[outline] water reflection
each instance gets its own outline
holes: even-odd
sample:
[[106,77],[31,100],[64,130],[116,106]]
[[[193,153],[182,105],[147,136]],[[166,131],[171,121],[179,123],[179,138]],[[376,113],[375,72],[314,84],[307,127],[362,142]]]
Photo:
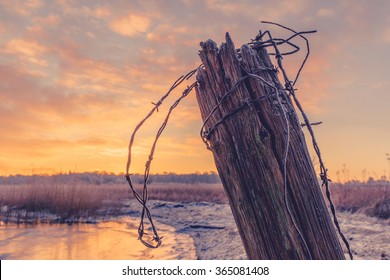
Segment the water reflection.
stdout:
[[101,260],[106,259],[118,260],[123,259],[195,259],[195,249],[192,241],[187,235],[179,234],[175,234],[173,228],[159,224],[159,234],[164,237],[163,244],[160,248],[154,250],[144,247],[137,239],[136,222],[129,223],[124,221],[119,222],[106,222],[95,224],[75,224],[71,225],[63,224],[13,225],[15,224],[0,225],[0,259],[42,259],[65,260],[93,260],[97,259]]

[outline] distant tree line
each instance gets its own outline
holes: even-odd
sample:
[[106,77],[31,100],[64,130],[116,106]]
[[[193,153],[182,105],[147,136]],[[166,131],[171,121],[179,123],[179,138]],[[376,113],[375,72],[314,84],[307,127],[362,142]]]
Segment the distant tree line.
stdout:
[[[50,175],[22,175],[0,176],[0,185],[9,185],[26,184],[43,183],[64,184],[81,183],[94,185],[113,184],[120,184],[125,183],[125,179],[124,174],[118,174],[103,172],[92,172],[76,173],[70,172],[68,173],[62,173]],[[149,183],[180,183],[188,184],[207,183],[205,184],[221,183],[220,178],[216,172],[203,172],[205,173],[195,172],[197,173],[183,174],[169,173],[155,174],[151,174],[149,178]],[[133,174],[131,177],[132,181],[139,184],[143,183],[143,174]]]
[[[155,174],[150,176],[149,183],[157,182],[160,183],[186,183],[190,184],[203,183],[219,183],[221,182],[218,174],[214,172],[210,172],[201,173],[197,172],[195,173],[185,174],[167,173],[159,174]],[[138,183],[143,183],[143,176],[137,174],[137,179],[136,179]]]

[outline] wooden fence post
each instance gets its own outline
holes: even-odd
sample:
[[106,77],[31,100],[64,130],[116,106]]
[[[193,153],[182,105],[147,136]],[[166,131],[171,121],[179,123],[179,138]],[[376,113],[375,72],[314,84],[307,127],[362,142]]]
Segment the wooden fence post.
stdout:
[[[205,137],[214,157],[215,163],[228,198],[248,259],[346,259],[331,220],[312,165],[302,130],[297,115],[290,99],[280,83],[275,70],[265,49],[255,50],[244,44],[238,53],[229,35],[226,33],[226,42],[219,47],[211,40],[201,43],[200,55],[204,68],[198,70],[196,94],[203,121],[205,121]],[[289,149],[285,158],[287,140]],[[229,91],[229,96],[222,98]]]

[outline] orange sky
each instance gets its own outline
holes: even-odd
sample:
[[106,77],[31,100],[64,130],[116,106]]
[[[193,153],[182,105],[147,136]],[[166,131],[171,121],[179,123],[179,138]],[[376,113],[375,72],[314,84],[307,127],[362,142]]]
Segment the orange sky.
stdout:
[[[331,176],[343,179],[361,179],[365,176],[379,177],[389,172],[389,167],[385,154],[390,152],[390,107],[388,68],[390,64],[390,19],[387,13],[390,9],[390,1],[343,0],[339,1],[287,0],[283,1],[220,1],[216,0],[200,1],[47,1],[43,0],[13,1],[0,0],[0,114],[0,175],[42,173],[97,171],[125,172],[128,140],[136,124],[152,108],[150,102],[155,102],[165,93],[176,78],[199,64],[197,53],[200,41],[211,38],[219,44],[223,40],[225,32],[229,31],[237,47],[255,37],[259,30],[271,29],[274,35],[284,36],[280,29],[260,24],[260,19],[278,22],[298,30],[318,29],[318,33],[310,36],[312,54],[298,84],[298,94],[312,121],[324,121],[323,125],[316,127],[317,138]],[[201,120],[194,92],[176,110],[158,145],[151,173],[172,171],[177,173],[215,170],[211,153],[206,150],[199,136]],[[136,139],[131,172],[142,172],[153,138],[166,111],[162,108],[158,115],[148,122]],[[290,71],[295,72],[300,56],[283,61]]]

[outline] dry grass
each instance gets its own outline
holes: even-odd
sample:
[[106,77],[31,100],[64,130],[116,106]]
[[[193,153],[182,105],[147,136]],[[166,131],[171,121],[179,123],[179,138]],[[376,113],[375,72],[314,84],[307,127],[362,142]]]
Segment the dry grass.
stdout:
[[206,202],[219,203],[219,204],[229,202],[221,184],[160,184],[155,184],[150,186],[149,198],[158,200],[180,202],[184,203],[195,202]]
[[14,210],[23,210],[27,212],[48,212],[57,215],[62,218],[75,218],[96,216],[98,210],[102,208],[106,196],[106,192],[101,186],[81,185],[58,185],[35,184],[31,185],[12,185],[0,186],[0,206],[3,213]]
[[[122,207],[124,201],[134,198],[127,184],[95,185],[89,185],[77,183],[67,184],[35,183],[28,185],[0,185],[0,213],[4,216],[13,211],[18,211],[22,210],[29,213],[51,213],[62,219],[92,217],[121,212],[116,210]],[[345,185],[331,184],[332,198],[338,210],[344,211],[365,213],[369,215],[384,218],[390,218],[390,186],[378,185],[367,186],[360,184],[355,185],[351,184]],[[149,186],[149,199],[184,203],[195,202],[227,203],[228,201],[221,184],[187,184],[165,183],[156,183]],[[142,186],[136,184],[136,188],[140,193]]]
[[[115,209],[119,208],[123,205],[123,201],[133,198],[133,195],[127,185],[91,185],[75,184],[71,185],[61,184],[53,184],[34,183],[29,185],[0,185],[0,213],[4,216],[12,212],[23,210],[26,214],[31,213],[49,213],[57,215],[61,219],[94,217],[101,215],[116,213]],[[157,200],[181,202],[185,203],[190,202],[198,202],[202,201],[218,203],[226,203],[227,199],[221,185],[215,184],[174,184],[154,184],[150,185],[148,195],[149,199]],[[142,186],[136,185],[137,192],[141,192]]]
[[382,184],[364,185],[366,184],[333,184],[331,188],[332,199],[338,210],[343,211],[363,213],[374,216],[387,219],[390,218],[390,186]]

